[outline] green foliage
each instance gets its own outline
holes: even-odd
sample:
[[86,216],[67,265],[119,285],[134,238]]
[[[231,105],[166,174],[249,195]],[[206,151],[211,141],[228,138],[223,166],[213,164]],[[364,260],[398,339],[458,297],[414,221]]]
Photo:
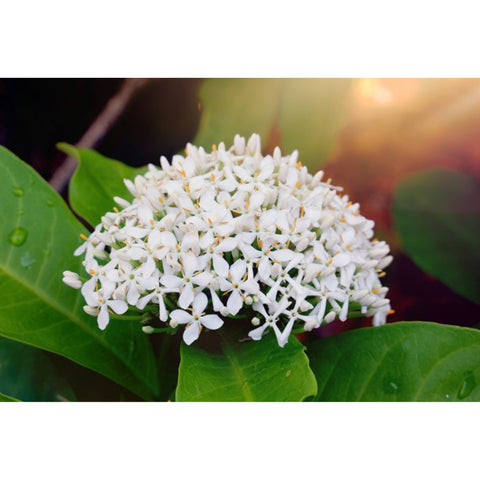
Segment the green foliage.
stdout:
[[239,134],[248,138],[253,133],[258,133],[265,142],[277,117],[281,87],[281,79],[255,79],[242,78],[238,79],[206,79],[200,89],[199,95],[202,107],[202,113],[198,130],[194,141],[195,145],[204,147],[208,152],[213,144],[217,144],[223,141],[227,147],[231,145],[235,134]]
[[312,369],[315,373],[318,385],[318,393],[314,400],[323,401],[480,401],[480,332],[476,330],[432,323],[414,322],[404,322],[379,327],[354,330],[330,337],[313,341],[306,346]]
[[0,393],[0,402],[18,402],[19,400],[6,395],[4,395]]
[[75,158],[80,162],[72,178],[69,187],[69,201],[74,211],[93,226],[97,225],[104,214],[116,206],[113,197],[118,196],[124,198],[132,197],[123,183],[124,178],[133,179],[137,175],[145,172],[145,167],[136,169],[128,166],[121,162],[107,158],[95,151],[87,149],[78,148],[65,143],[61,143],[56,146],[65,153]]
[[0,335],[62,355],[113,380],[145,398],[150,398],[159,391],[154,358],[149,342],[135,322],[113,322],[104,333],[98,329],[95,318],[85,314],[82,309],[83,301],[80,292],[67,287],[61,280],[63,270],[82,271],[81,258],[73,256],[73,251],[81,242],[78,234],[87,232],[69,210],[59,195],[34,171],[6,149],[0,146],[0,175],[2,186],[2,204],[3,214],[0,226]]
[[338,133],[344,121],[343,105],[351,85],[352,79],[246,79],[209,79],[204,82],[200,90],[200,100],[203,108],[200,125],[194,143],[209,150],[212,145],[224,141],[227,146],[231,144],[236,133],[247,137],[254,133],[260,134],[265,148],[271,134],[278,137],[279,145],[285,153],[291,153],[294,149],[299,149],[299,159],[313,171],[324,165],[333,148]]
[[0,383],[2,392],[23,401],[75,401],[76,397],[69,383],[59,373],[44,351],[0,337]]
[[414,175],[401,183],[395,192],[394,211],[395,222],[404,249],[418,266],[447,285],[454,291],[480,304],[480,182],[464,174],[446,170],[429,170]]
[[176,395],[176,401],[300,401],[315,394],[317,390],[315,378],[308,365],[308,359],[304,352],[305,347],[293,336],[284,348],[280,348],[274,335],[268,335],[260,341],[239,342],[237,336],[229,336],[221,331],[218,333],[219,351],[212,351],[202,347],[201,342],[188,346],[182,342],[181,349],[181,358]]

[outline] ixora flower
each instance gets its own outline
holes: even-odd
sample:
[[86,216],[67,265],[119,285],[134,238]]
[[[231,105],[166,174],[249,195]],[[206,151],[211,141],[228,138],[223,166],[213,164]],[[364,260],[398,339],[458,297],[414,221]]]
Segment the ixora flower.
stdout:
[[64,283],[73,288],[80,288],[86,302],[85,311],[97,317],[100,329],[106,328],[112,313],[120,315],[129,310],[138,311],[145,333],[151,333],[164,324],[162,330],[184,328],[183,338],[188,345],[198,338],[203,328],[212,330],[220,328],[226,323],[243,321],[254,327],[248,333],[256,341],[272,330],[282,348],[287,343],[290,335],[297,331],[314,329],[337,318],[343,321],[352,316],[373,316],[373,325],[384,324],[391,307],[380,279],[392,260],[387,243],[373,239],[374,222],[360,215],[359,205],[340,193],[342,189],[322,180],[323,172],[311,175],[298,159],[298,151],[284,157],[276,147],[272,155],[262,155],[260,137],[254,133],[248,141],[237,135],[228,151],[223,143],[209,153],[188,143],[185,156],[175,155],[170,163],[162,156],[160,169],[150,164],[147,173],[125,183],[133,198],[132,202],[116,197],[118,207],[102,216],[102,221],[74,254],[86,257],[83,263],[88,277],[83,279],[73,272],[64,272]]

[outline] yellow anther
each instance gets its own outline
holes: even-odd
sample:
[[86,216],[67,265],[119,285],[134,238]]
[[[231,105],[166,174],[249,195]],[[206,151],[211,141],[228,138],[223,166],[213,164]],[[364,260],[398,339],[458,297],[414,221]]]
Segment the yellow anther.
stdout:
[[378,293],[379,289],[372,289],[372,293],[374,294]]
[[84,240],[87,240],[88,238],[85,234],[81,233],[83,234],[80,234],[80,238]]
[[154,224],[154,220],[152,219],[150,219],[149,222],[152,227]]
[[303,218],[305,214],[305,210],[303,206],[301,206],[300,209],[300,218]]
[[214,143],[212,146],[212,152],[216,152],[217,151],[217,147]]
[[89,273],[92,275],[94,275],[96,273],[94,269],[89,269]]
[[298,179],[295,185],[295,188],[298,189],[300,185],[300,181]]
[[162,203],[163,203],[163,200],[161,196],[159,196],[158,199],[159,202]]
[[378,277],[381,278],[385,276],[387,274],[384,272],[382,272],[378,274]]
[[189,193],[190,193],[190,188],[188,184],[186,184],[185,187],[186,192]]
[[348,208],[352,205],[352,201],[349,201],[346,205],[345,209],[346,208]]
[[332,181],[332,179],[330,178],[325,182],[329,185],[330,185]]
[[215,182],[215,177],[214,173],[211,173],[211,181],[214,182]]
[[387,314],[388,315],[390,315],[395,313],[395,310],[392,309],[388,311]]
[[344,223],[346,221],[344,216],[342,216],[342,218],[340,220],[341,223]]
[[333,261],[334,260],[330,258],[327,263],[327,265],[331,265]]
[[296,168],[299,169],[301,168],[302,164],[301,160],[300,162],[299,160],[296,165]]
[[117,214],[119,211],[117,207],[113,207],[113,209]]

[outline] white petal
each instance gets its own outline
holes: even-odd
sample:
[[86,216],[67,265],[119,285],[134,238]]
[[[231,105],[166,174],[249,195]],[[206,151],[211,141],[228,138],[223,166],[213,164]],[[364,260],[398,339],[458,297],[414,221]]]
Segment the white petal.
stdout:
[[254,340],[259,340],[262,338],[263,334],[263,333],[268,326],[268,323],[264,323],[264,324],[257,328],[253,330],[248,333],[248,336]]
[[178,324],[185,324],[191,322],[193,319],[192,315],[191,315],[187,312],[185,310],[175,309],[177,310],[173,310],[170,314],[170,317],[175,320]]
[[227,261],[222,257],[219,255],[214,254],[212,257],[213,262],[213,266],[216,273],[222,277],[227,277],[229,269],[229,265]]
[[229,252],[235,249],[237,245],[237,239],[233,237],[228,237],[221,241],[215,249],[215,251],[220,252]]
[[229,297],[227,303],[227,308],[230,314],[235,315],[239,312],[243,305],[243,301],[240,294],[236,291],[232,291],[232,292]]
[[195,297],[191,283],[186,283],[180,295],[178,302],[179,306],[184,309],[190,306]]
[[196,255],[191,252],[185,252],[187,253],[182,253],[181,256],[183,268],[184,274],[185,272],[185,277],[189,278],[192,276],[195,271],[199,270],[198,260],[197,259]]
[[153,292],[140,298],[137,303],[136,306],[138,309],[143,310],[145,307],[153,297],[155,294],[155,292]]
[[269,278],[271,273],[271,263],[268,257],[263,257],[260,262],[258,266],[258,273],[261,279],[265,279],[264,280]]
[[343,253],[339,253],[333,257],[332,265],[336,267],[343,267],[348,264],[351,260],[351,256],[349,254]]
[[230,272],[232,276],[232,278],[235,283],[239,283],[244,275],[246,271],[246,264],[244,260],[238,259],[230,268]]
[[221,320],[219,316],[215,314],[210,314],[204,316],[200,318],[201,323],[206,327],[211,330],[215,330],[219,328],[224,324],[223,320]]
[[214,243],[214,238],[213,233],[211,229],[208,229],[200,238],[199,243],[200,247],[205,250],[211,245]]
[[192,305],[193,309],[197,315],[201,315],[201,314],[205,309],[208,303],[208,301],[207,297],[204,293],[200,293],[196,295]]
[[284,249],[282,250],[278,250],[271,252],[270,257],[274,260],[282,262],[288,262],[292,260],[298,260],[302,258],[304,256],[301,254],[288,249]]
[[138,213],[138,217],[144,226],[148,226],[150,225],[150,221],[153,220],[153,214],[151,208],[150,208],[145,205],[140,205],[137,210]]
[[124,313],[128,310],[128,306],[126,302],[122,300],[108,300],[106,303],[115,313],[120,315]]
[[168,288],[175,289],[179,288],[184,282],[184,280],[180,277],[174,275],[166,274],[161,277],[160,281],[164,286]]
[[208,285],[212,279],[212,274],[208,272],[202,272],[192,277],[192,282],[199,286],[204,287]]
[[187,345],[189,345],[199,338],[200,330],[200,322],[194,322],[187,326],[183,334],[183,339]]
[[109,315],[108,310],[106,305],[104,303],[101,308],[99,314],[97,318],[98,327],[102,330],[104,330],[108,324],[109,322]]

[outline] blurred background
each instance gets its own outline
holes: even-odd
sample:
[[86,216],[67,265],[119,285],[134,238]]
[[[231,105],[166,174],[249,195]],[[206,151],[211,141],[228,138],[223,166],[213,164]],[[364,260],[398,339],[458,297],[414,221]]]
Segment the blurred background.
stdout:
[[[264,153],[270,153],[277,144],[286,154],[298,148],[301,161],[313,172],[322,168],[335,185],[342,186],[352,201],[360,203],[363,215],[374,220],[376,236],[390,244],[395,259],[383,280],[390,288],[389,297],[395,312],[388,321],[429,321],[475,327],[480,323],[479,297],[480,293],[478,247],[462,266],[463,259],[458,260],[459,268],[473,269],[473,284],[479,295],[462,295],[449,279],[424,267],[401,239],[392,214],[396,192],[402,183],[418,173],[440,168],[464,174],[477,186],[480,179],[480,80],[476,79],[165,79],[147,79],[132,85],[132,79],[0,79],[0,143],[28,163],[48,181],[60,170],[66,158],[54,145],[59,142],[78,143],[133,166],[157,163],[160,155],[170,156],[182,151],[188,141],[207,148],[223,140],[229,147],[236,132],[247,136],[255,132],[262,136]],[[369,320],[351,319],[344,323],[336,322],[320,329],[316,334],[322,336],[370,324]],[[480,200],[475,186],[467,208],[478,219]],[[57,190],[68,199],[67,173]]]

